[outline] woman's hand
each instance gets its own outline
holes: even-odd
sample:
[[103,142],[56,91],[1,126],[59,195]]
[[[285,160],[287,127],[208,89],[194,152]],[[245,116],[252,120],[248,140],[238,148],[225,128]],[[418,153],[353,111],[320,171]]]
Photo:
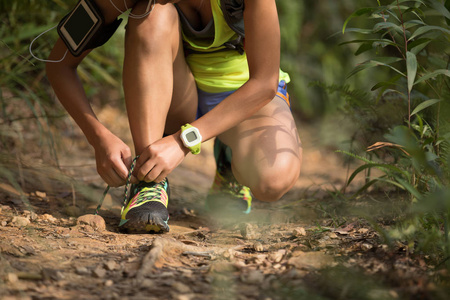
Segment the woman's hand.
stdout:
[[102,134],[102,135],[93,146],[95,150],[96,164],[98,173],[107,184],[112,187],[117,187],[125,184],[128,176],[132,161],[130,148],[119,138],[110,132],[108,130],[107,132]]
[[172,172],[183,160],[189,151],[188,149],[184,147],[179,137],[179,132],[177,133],[163,138],[155,142],[149,146],[141,153],[139,158],[136,163],[134,174],[139,181],[154,182],[160,182]]

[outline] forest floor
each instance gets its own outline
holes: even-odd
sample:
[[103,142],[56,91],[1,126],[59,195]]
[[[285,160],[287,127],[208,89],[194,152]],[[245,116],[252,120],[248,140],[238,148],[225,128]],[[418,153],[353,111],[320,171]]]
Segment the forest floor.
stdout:
[[[9,182],[0,182],[0,299],[229,299],[447,299],[449,288],[447,271],[429,266],[426,255],[414,252],[410,245],[400,243],[388,244],[382,233],[393,225],[402,211],[401,200],[394,201],[379,191],[351,201],[341,193],[348,173],[338,153],[320,146],[316,127],[299,124],[304,150],[304,161],[302,174],[294,188],[278,202],[269,204],[255,201],[251,215],[228,218],[210,217],[204,209],[204,201],[214,176],[214,161],[211,142],[206,142],[200,156],[190,156],[169,176],[172,194],[169,205],[170,219],[170,232],[165,234],[124,234],[117,231],[123,189],[113,189],[108,195],[98,217],[92,216],[105,187],[96,173],[93,152],[78,132],[63,135],[64,151],[59,151],[60,169],[49,167],[23,155],[14,173],[24,192]],[[120,135],[127,136],[127,132],[117,124],[126,124],[118,110],[104,108],[98,115]],[[345,190],[350,195],[363,183],[359,180]]]

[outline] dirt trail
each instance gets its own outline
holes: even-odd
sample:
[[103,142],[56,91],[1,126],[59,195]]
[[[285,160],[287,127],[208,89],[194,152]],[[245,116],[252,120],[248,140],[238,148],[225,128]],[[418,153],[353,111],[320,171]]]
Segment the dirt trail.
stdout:
[[[426,299],[436,295],[428,280],[430,270],[422,259],[409,256],[401,246],[390,248],[380,243],[380,236],[365,221],[350,214],[341,215],[334,210],[336,199],[331,191],[341,189],[347,173],[335,153],[313,147],[317,144],[314,132],[307,130],[302,135],[305,151],[303,173],[297,184],[281,201],[271,204],[255,202],[252,214],[246,217],[217,219],[207,215],[203,208],[203,202],[213,178],[214,166],[211,142],[204,145],[201,157],[190,156],[170,177],[172,193],[169,207],[171,232],[160,235],[118,233],[117,227],[121,204],[121,189],[114,189],[107,197],[100,213],[102,218],[85,222],[73,216],[92,214],[97,204],[89,200],[88,193],[93,199],[101,195],[104,186],[96,174],[91,150],[74,144],[61,160],[64,172],[91,189],[73,193],[72,186],[58,178],[58,173],[42,166],[30,168],[23,166],[21,180],[25,187],[26,194],[22,195],[10,183],[0,183],[0,299],[265,299],[390,299],[411,298],[414,294]],[[366,205],[361,201],[354,205]]]

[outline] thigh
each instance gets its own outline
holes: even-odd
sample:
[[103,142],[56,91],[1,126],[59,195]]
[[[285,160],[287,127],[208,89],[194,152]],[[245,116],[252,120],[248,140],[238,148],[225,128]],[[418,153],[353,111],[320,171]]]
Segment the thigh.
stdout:
[[237,180],[243,184],[251,187],[257,187],[267,181],[281,181],[285,181],[279,185],[290,188],[296,181],[300,173],[302,153],[301,142],[298,134],[296,125],[289,107],[286,101],[277,96],[273,100],[254,115],[237,126],[222,134],[219,138],[232,149],[232,162],[233,172]]

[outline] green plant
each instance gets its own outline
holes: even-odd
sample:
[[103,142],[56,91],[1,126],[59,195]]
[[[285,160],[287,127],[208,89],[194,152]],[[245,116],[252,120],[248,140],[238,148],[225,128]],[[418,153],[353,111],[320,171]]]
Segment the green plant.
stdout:
[[[346,97],[356,101],[347,101],[347,112],[351,112],[361,117],[359,121],[363,123],[369,119],[372,112],[389,116],[389,120],[378,118],[374,119],[389,125],[383,133],[384,138],[367,149],[375,153],[383,149],[384,153],[381,161],[346,152],[350,156],[361,160],[364,164],[355,170],[348,180],[349,185],[360,172],[376,168],[384,174],[378,177],[366,179],[366,183],[357,193],[365,192],[368,187],[376,183],[386,183],[405,191],[409,196],[412,204],[408,217],[393,233],[393,237],[407,240],[411,243],[418,242],[419,249],[430,249],[429,245],[434,244],[433,250],[437,257],[446,261],[450,255],[449,231],[450,209],[450,121],[448,117],[450,110],[450,1],[424,0],[396,0],[389,3],[377,0],[377,7],[364,7],[354,12],[344,23],[343,33],[351,33],[358,38],[341,43],[348,46],[356,44],[355,55],[370,57],[350,71],[349,78],[363,71],[367,72],[375,67],[383,67],[388,77],[375,84],[371,90],[373,95],[368,101],[355,100],[354,97]],[[372,28],[348,28],[350,21],[357,17],[369,17],[373,23]]]

